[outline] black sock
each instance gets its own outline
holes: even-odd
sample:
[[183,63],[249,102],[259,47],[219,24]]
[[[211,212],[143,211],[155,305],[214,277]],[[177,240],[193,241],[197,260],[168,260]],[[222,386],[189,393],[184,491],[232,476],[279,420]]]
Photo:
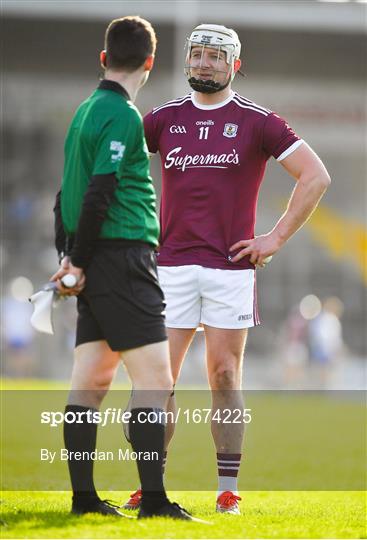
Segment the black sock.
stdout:
[[[73,502],[77,502],[81,504],[87,504],[94,501],[98,498],[94,484],[93,477],[93,469],[94,461],[90,459],[76,460],[71,457],[68,461],[69,472],[73,491]],[[64,439],[65,447],[69,452],[91,452],[95,450],[97,433],[97,423],[88,423],[86,418],[83,416],[83,422],[79,423],[73,422],[71,423],[64,421]],[[65,413],[75,413],[86,412],[89,410],[95,411],[91,408],[77,405],[67,405],[65,409]],[[67,416],[71,421],[72,414]]]
[[162,469],[162,473],[164,476],[166,464],[167,458],[167,451],[164,451],[163,454]]
[[150,413],[149,419],[154,420],[154,413],[159,414],[163,409],[143,408],[133,408],[131,411],[131,417],[129,423],[129,433],[132,447],[135,452],[148,452],[152,459],[144,460],[142,456],[137,458],[137,463],[141,485],[142,493],[142,507],[145,511],[152,512],[168,502],[163,484],[162,463],[163,463],[164,445],[165,426],[157,420],[157,422],[151,422],[145,421]]

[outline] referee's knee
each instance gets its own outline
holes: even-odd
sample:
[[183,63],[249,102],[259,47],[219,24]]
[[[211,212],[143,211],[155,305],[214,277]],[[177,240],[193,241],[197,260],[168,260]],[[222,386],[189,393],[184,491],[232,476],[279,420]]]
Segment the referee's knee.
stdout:
[[172,375],[169,373],[159,381],[160,386],[161,387],[157,389],[168,391],[171,393],[173,389],[174,385],[174,383]]
[[157,377],[155,381],[154,382],[154,387],[151,383],[151,387],[152,387],[158,390],[166,391],[170,393],[171,393],[174,385],[173,379],[171,375],[168,375],[164,377]]
[[132,381],[134,386],[138,387],[142,390],[153,390],[166,391],[170,393],[172,392],[174,384],[172,375],[169,372],[165,373],[157,372],[153,372],[143,377],[139,380]]

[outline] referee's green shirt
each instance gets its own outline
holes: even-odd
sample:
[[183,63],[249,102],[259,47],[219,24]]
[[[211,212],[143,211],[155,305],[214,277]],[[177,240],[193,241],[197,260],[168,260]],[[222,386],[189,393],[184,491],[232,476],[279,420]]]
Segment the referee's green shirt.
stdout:
[[112,201],[101,229],[100,238],[121,238],[146,242],[154,245],[158,245],[159,227],[155,205],[156,197],[149,169],[149,157],[141,115],[121,86],[113,81],[103,80],[90,97],[79,106],[70,125],[65,142],[65,162],[61,194],[61,212],[65,232],[69,235],[76,233],[84,196],[92,176],[115,173],[118,184]]

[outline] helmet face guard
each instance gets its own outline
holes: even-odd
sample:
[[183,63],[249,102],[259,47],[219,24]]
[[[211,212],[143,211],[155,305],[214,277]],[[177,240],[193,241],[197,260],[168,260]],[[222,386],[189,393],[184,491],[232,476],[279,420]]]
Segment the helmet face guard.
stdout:
[[[205,49],[212,49],[215,47],[211,47],[204,44],[200,46],[201,51],[200,54],[200,60],[198,64],[194,66],[191,63],[191,52],[193,47],[199,47],[196,43],[191,43],[188,41],[185,69],[185,73],[188,79],[190,86],[196,91],[204,93],[214,93],[224,89],[228,86],[232,79],[233,67],[226,62],[228,67],[226,71],[219,69],[218,63],[219,65],[220,53],[225,50],[219,46],[214,48],[217,50],[217,57],[216,64],[209,69],[213,74],[213,79],[203,79],[195,78],[192,73],[195,70],[204,71],[208,68],[203,67],[203,60]],[[222,84],[217,80],[222,74],[226,74],[226,81]]]
[[[228,86],[235,76],[234,65],[235,60],[239,58],[241,46],[237,34],[232,30],[220,25],[201,25],[196,27],[187,41],[187,46],[185,68],[185,73],[188,79],[190,86],[196,91],[204,93],[214,93],[222,90]],[[203,58],[206,49],[213,49],[217,51],[217,58],[216,65],[209,69],[214,73],[213,79],[200,79],[193,76],[192,70],[205,71],[206,67],[203,67]],[[201,52],[200,61],[193,66],[191,62],[192,51],[193,47],[197,47]],[[221,52],[225,54],[226,63],[228,67],[226,71],[219,69],[219,63]],[[227,75],[224,84],[217,80],[223,73]]]

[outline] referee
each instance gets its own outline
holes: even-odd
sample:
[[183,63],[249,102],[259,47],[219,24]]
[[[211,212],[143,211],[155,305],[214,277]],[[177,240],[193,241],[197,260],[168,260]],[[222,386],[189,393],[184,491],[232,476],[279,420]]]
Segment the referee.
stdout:
[[[97,89],[77,109],[68,131],[65,143],[65,162],[61,189],[56,198],[55,211],[56,246],[60,260],[60,268],[52,277],[62,295],[77,295],[78,314],[75,355],[69,399],[65,412],[86,413],[82,424],[64,423],[64,442],[69,454],[80,452],[90,455],[96,448],[97,424],[87,422],[87,413],[98,409],[109,388],[120,361],[124,362],[134,389],[129,431],[132,447],[140,456],[147,452],[160,459],[137,460],[143,495],[139,517],[168,516],[178,519],[192,519],[188,513],[178,505],[168,501],[163,485],[162,466],[165,427],[159,420],[159,415],[150,415],[158,420],[154,423],[138,421],[153,411],[164,410],[173,385],[163,311],[164,299],[157,278],[154,250],[158,242],[159,227],[155,207],[156,196],[149,172],[149,158],[140,114],[133,103],[139,89],[144,85],[153,66],[156,43],[155,33],[150,23],[139,17],[124,17],[112,21],[106,30],[105,48],[100,57],[105,74]],[[78,514],[90,512],[108,515],[122,516],[116,506],[98,497],[93,480],[93,459],[78,461],[70,458],[68,462],[73,492],[72,512]],[[67,274],[75,275],[76,286],[66,290],[60,279]]]

